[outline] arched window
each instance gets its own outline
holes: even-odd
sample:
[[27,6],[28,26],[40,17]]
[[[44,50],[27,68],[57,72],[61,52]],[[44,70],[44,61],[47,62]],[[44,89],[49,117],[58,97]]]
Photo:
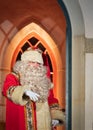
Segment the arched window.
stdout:
[[37,47],[41,49],[45,54],[47,53],[49,63],[51,72],[51,78],[54,84],[54,94],[59,100],[60,105],[64,104],[64,100],[62,98],[62,67],[62,60],[57,46],[53,39],[52,39],[48,33],[35,23],[31,23],[20,30],[15,36],[12,40],[7,49],[4,58],[4,68],[11,71],[12,67],[16,61],[16,60],[20,60],[21,54],[29,47],[33,47],[31,48]]
[[[35,33],[33,37],[32,35],[31,38],[27,39],[26,42],[22,42],[22,46],[20,47],[19,48],[20,45],[16,48],[15,53],[12,59],[12,67],[14,65],[15,61],[20,60],[21,60],[21,54],[29,48],[31,47],[32,49],[39,48],[41,51],[42,49],[42,51],[46,56],[47,54],[47,58],[49,63],[50,71],[51,75],[54,75],[53,74],[53,70],[50,57],[48,53],[46,48],[44,47],[44,43],[37,38],[39,37],[36,37]],[[51,76],[51,80],[52,80],[52,76]]]

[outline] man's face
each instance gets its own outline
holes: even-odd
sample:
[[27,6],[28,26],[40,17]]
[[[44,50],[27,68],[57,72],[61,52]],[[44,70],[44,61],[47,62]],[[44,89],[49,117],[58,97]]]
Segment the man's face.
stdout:
[[29,67],[31,65],[35,67],[37,67],[41,64],[37,62],[33,62],[29,61],[28,63]]

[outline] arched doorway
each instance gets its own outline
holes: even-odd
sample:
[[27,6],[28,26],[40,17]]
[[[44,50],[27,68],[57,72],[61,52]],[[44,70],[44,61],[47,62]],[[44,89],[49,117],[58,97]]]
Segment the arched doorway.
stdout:
[[[67,73],[66,73],[66,76],[67,78],[66,79],[67,80],[67,86],[66,87],[67,88],[67,93],[66,93],[67,100],[66,100],[67,101],[66,104],[67,104],[67,109],[66,109],[67,110],[67,116],[68,118],[67,117],[68,127],[67,127],[67,130],[69,129],[70,130],[71,128],[70,128],[71,127],[71,123],[70,122],[72,121],[70,120],[71,119],[71,90],[70,89],[71,88],[71,74],[70,73],[71,72],[71,60],[70,60],[70,53],[71,53],[71,44],[67,44],[67,67],[66,68],[67,68]],[[9,49],[9,46],[8,49],[6,50],[6,48],[4,48],[6,52],[7,51],[4,58],[5,61],[3,61],[3,63],[2,63],[3,65],[2,66],[5,67],[2,69],[2,73],[3,73],[2,78],[3,78],[3,76],[5,76],[7,72],[8,73],[11,69],[13,62],[11,63],[12,60],[12,56],[14,56],[14,52],[16,47],[17,48],[16,43],[15,43],[15,47],[13,46],[12,45],[14,45],[14,44],[11,44],[11,49]],[[68,17],[68,13],[65,7],[64,6],[63,2],[62,2],[62,0],[58,0],[59,5],[61,5],[62,9],[65,15],[66,14],[66,20],[67,20],[67,28],[68,28],[68,31],[70,33],[70,31],[69,28],[70,26],[69,26],[68,21],[69,21],[68,19],[70,18]],[[60,89],[59,90],[57,89],[57,93],[55,94],[56,96],[60,96],[57,93],[60,93],[58,91],[62,92],[62,91],[60,91]],[[19,43],[21,43],[20,38],[19,38]],[[70,41],[69,37],[68,37],[69,41]],[[62,75],[61,72],[59,74]],[[29,32],[32,30],[29,30]],[[57,46],[55,46],[55,49]],[[16,56],[15,56],[15,59],[16,59]],[[6,59],[8,59],[7,62]],[[60,71],[60,70],[57,70],[57,71]],[[9,57],[8,55],[10,55]],[[67,42],[70,43],[70,42]],[[5,64],[8,63],[8,64]],[[21,18],[19,17],[19,18]],[[60,17],[59,18],[60,19]],[[28,33],[27,34],[28,35]],[[11,49],[13,49],[11,50]],[[7,55],[7,54],[9,54]],[[5,57],[7,57],[5,58]],[[11,58],[9,59],[9,58]],[[8,61],[8,60],[10,60]],[[16,62],[14,61],[14,62]],[[40,2],[39,2],[40,3]],[[22,13],[23,14],[23,13]],[[16,17],[15,17],[16,18]],[[71,38],[71,37],[70,37]],[[17,41],[18,42],[18,41]],[[23,45],[23,44],[22,44]],[[20,50],[20,49],[19,49]],[[13,50],[13,51],[12,50]],[[17,52],[18,53],[18,52]],[[53,62],[52,62],[53,63]],[[58,65],[58,64],[57,64]],[[57,73],[58,74],[58,73]],[[61,77],[61,76],[60,76]],[[59,80],[59,79],[58,79]],[[2,81],[2,80],[1,80]],[[55,81],[55,80],[54,80]],[[60,80],[61,81],[61,80]],[[62,94],[62,93],[61,93]],[[57,95],[56,94],[57,94]],[[61,104],[61,103],[60,104]],[[68,116],[69,115],[69,116]]]
[[36,46],[40,48],[43,52],[48,54],[49,59],[51,63],[52,68],[51,69],[51,76],[55,87],[54,88],[54,92],[55,98],[56,96],[59,100],[59,102],[62,108],[62,79],[61,81],[62,77],[62,64],[61,60],[62,60],[58,49],[56,44],[53,40],[49,35],[47,32],[46,32],[39,26],[35,23],[32,23],[26,26],[18,32],[12,40],[8,47],[7,48],[4,58],[3,62],[4,68],[5,68],[10,71],[11,71],[12,67],[16,60],[20,58],[20,56],[23,52],[24,51],[29,47],[34,47]]
[[[49,35],[47,32],[46,32],[39,26],[35,23],[32,23],[26,26],[18,32],[12,40],[8,47],[7,48],[4,58],[3,63],[5,69],[11,71],[14,64],[16,60],[19,60],[21,55],[27,48],[32,47],[32,48],[37,47],[41,49],[45,54],[47,53],[50,66],[51,74],[51,80],[53,81],[54,85],[54,89],[53,89],[55,97],[59,100],[59,103],[62,108],[62,101],[64,105],[65,100],[64,102],[61,97],[62,97],[62,91],[63,93],[62,86],[62,60],[58,49],[56,44],[53,40]],[[59,128],[57,129],[59,130],[63,129],[61,128],[63,127]],[[4,75],[6,74],[4,73],[3,73]]]

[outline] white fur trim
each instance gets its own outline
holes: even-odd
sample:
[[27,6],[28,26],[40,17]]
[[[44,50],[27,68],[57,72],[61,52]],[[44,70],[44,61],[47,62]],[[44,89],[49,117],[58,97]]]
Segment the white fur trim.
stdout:
[[24,105],[26,105],[27,101],[22,98],[25,90],[26,88],[26,86],[17,86],[14,90],[11,96],[11,99],[14,103],[19,104],[23,106]]
[[43,62],[42,53],[41,53],[36,50],[27,50],[29,51],[25,51],[21,56],[21,60],[24,61],[28,61],[37,62],[41,64],[43,64]]
[[65,115],[61,110],[57,109],[51,109],[51,115],[52,119],[56,119],[62,121],[64,124],[66,120]]
[[45,103],[36,103],[36,108],[37,122],[37,126],[38,130],[51,130],[52,129],[51,126],[51,119],[49,107],[47,102],[43,102]]

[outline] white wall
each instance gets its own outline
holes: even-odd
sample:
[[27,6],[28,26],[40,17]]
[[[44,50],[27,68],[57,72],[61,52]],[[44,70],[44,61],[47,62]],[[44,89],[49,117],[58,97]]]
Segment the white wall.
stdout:
[[93,53],[86,53],[85,58],[85,130],[93,130]]
[[78,0],[80,4],[83,16],[85,28],[85,37],[88,38],[93,38],[93,28],[91,27],[93,23],[93,0]]
[[85,34],[85,29],[84,24],[83,17],[80,5],[78,0],[63,0],[64,3],[67,9],[71,22],[72,27],[72,31],[74,35],[80,35],[78,36],[83,35]]
[[76,37],[77,36],[73,37],[72,46],[72,130],[85,130],[85,110],[84,112],[85,106],[85,100],[84,102],[85,96],[85,88],[84,81],[85,83],[84,78],[84,62],[85,62],[84,58],[85,60],[84,56],[85,58],[84,51],[85,41],[84,36],[80,36]]

